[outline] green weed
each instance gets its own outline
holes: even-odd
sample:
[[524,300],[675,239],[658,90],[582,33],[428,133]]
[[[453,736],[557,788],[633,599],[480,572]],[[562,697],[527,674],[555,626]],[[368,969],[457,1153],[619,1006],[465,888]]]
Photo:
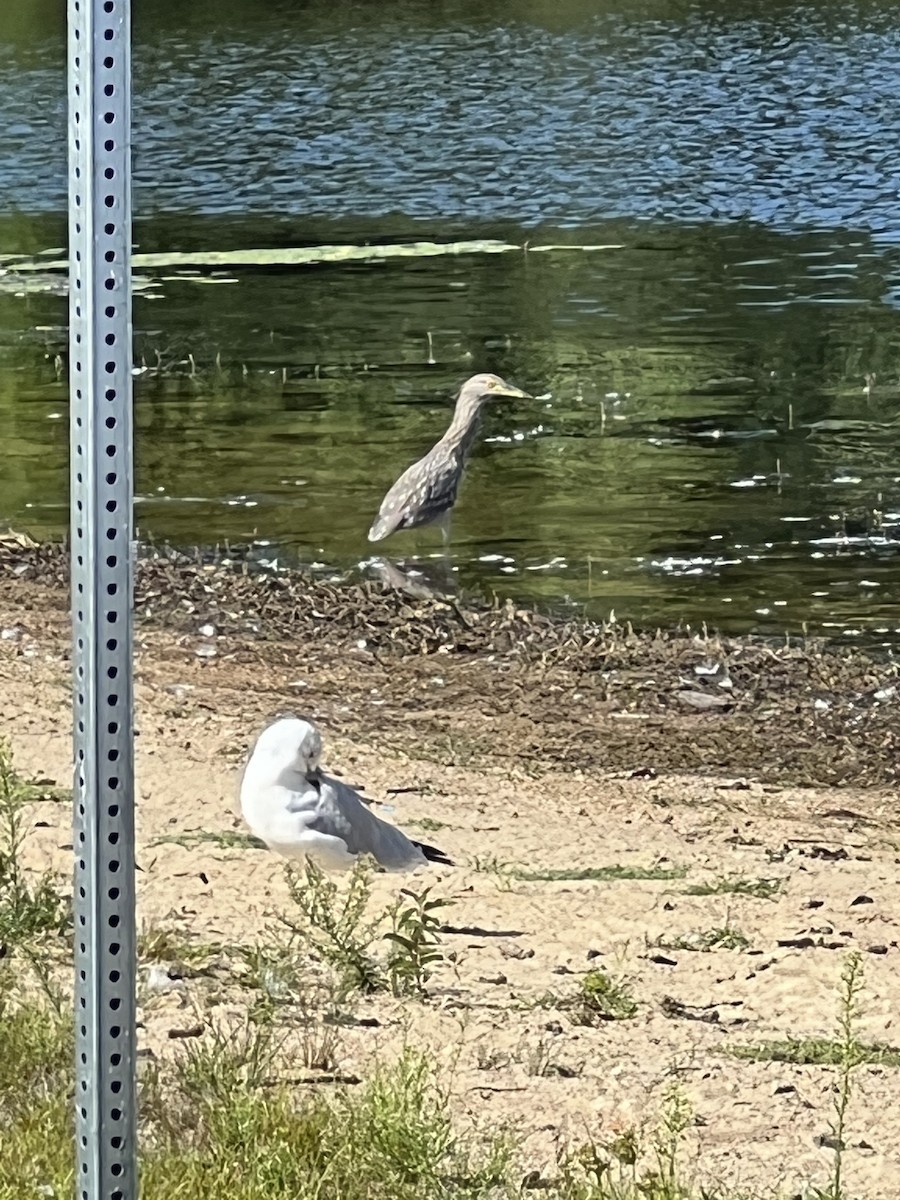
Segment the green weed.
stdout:
[[438,911],[451,905],[452,901],[440,898],[429,898],[431,887],[426,887],[420,894],[404,887],[399,894],[410,901],[407,905],[399,901],[392,911],[392,930],[383,936],[392,944],[387,965],[392,993],[397,996],[413,992],[420,995],[425,995],[426,984],[436,966],[445,961],[439,934],[441,922],[437,915]]
[[546,869],[533,870],[521,868],[511,868],[512,876],[518,880],[532,882],[591,881],[606,882],[622,880],[636,880],[663,881],[683,878],[688,873],[685,867],[646,867],[611,865],[598,867]]
[[24,808],[27,803],[27,790],[14,770],[11,752],[7,744],[0,741],[0,945],[13,952],[18,949],[30,953],[50,935],[64,935],[71,928],[71,905],[64,900],[52,875],[48,872],[34,878],[25,871],[21,863],[25,832]]
[[349,885],[342,899],[337,884],[310,860],[304,859],[302,879],[291,863],[286,868],[286,876],[292,899],[306,921],[301,925],[286,917],[282,918],[285,924],[307,944],[320,958],[337,972],[348,986],[357,988],[364,992],[372,992],[384,989],[388,982],[383,968],[372,954],[371,949],[379,921],[367,919],[367,911],[371,893],[372,867],[366,859],[359,858],[349,873]]
[[727,950],[745,950],[750,948],[750,940],[739,930],[728,925],[707,930],[693,932],[685,935],[669,938],[664,936],[657,938],[653,944],[657,947],[672,950],[710,952],[718,949]]
[[752,879],[740,877],[733,878],[721,877],[712,881],[688,886],[683,890],[684,894],[699,896],[705,895],[732,894],[748,896],[759,899],[774,899],[782,889],[783,881],[776,878],[762,878]]

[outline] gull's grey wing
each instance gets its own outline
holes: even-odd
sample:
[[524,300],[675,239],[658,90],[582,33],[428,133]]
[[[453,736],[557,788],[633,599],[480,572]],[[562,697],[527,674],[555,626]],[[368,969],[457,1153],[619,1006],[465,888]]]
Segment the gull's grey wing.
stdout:
[[[334,778],[322,775],[317,802],[311,815],[306,822],[307,828],[319,833],[340,837],[351,854],[369,854],[382,866],[388,870],[402,870],[425,864],[428,859],[452,865],[445,855],[431,847],[424,847],[412,841],[399,829],[378,818],[364,805],[352,789]],[[308,811],[311,806],[305,802],[303,806]]]

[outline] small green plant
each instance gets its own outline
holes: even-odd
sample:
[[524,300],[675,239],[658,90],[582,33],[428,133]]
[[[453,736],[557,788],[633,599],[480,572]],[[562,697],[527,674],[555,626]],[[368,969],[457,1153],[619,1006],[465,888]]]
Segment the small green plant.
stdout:
[[421,893],[404,888],[399,894],[409,900],[408,905],[399,900],[392,910],[392,929],[383,936],[392,944],[388,959],[388,971],[392,993],[397,996],[409,993],[424,995],[427,982],[436,966],[445,960],[439,932],[441,922],[436,914],[440,909],[452,905],[452,900],[430,897],[431,887],[426,887]]
[[273,1026],[268,1023],[260,1023],[247,1018],[242,1025],[232,1028],[212,1021],[204,1038],[186,1042],[178,1065],[179,1083],[186,1097],[191,1103],[212,1105],[220,1103],[239,1088],[256,1089],[267,1083],[274,1074],[283,1036],[277,1037]]
[[349,886],[342,900],[339,895],[338,886],[312,861],[305,858],[302,879],[290,863],[286,868],[286,877],[292,899],[307,923],[300,925],[283,916],[284,923],[296,934],[325,962],[337,971],[346,984],[366,992],[378,991],[387,986],[384,971],[370,951],[378,921],[367,921],[366,915],[371,892],[372,868],[367,859],[359,858],[349,874]]
[[[563,1150],[558,1157],[559,1174],[552,1194],[559,1200],[715,1200],[721,1193],[694,1187],[685,1175],[680,1162],[685,1132],[693,1122],[693,1111],[678,1087],[672,1086],[664,1096],[655,1129],[626,1127],[605,1142],[591,1141],[573,1148]],[[738,1195],[731,1194],[732,1200],[742,1200]]]
[[48,935],[62,935],[71,927],[70,907],[63,899],[51,874],[47,872],[32,880],[21,865],[25,834],[24,808],[28,801],[27,788],[14,770],[11,752],[7,744],[0,740],[0,946],[29,953]]
[[295,938],[291,935],[288,939],[263,942],[242,948],[239,954],[241,969],[238,975],[238,981],[244,988],[259,991],[272,1008],[293,1003],[305,984],[303,967],[309,968],[308,959],[304,960]]
[[648,1194],[678,1200],[685,1195],[679,1176],[678,1156],[687,1130],[694,1122],[693,1112],[690,1104],[676,1082],[668,1087],[664,1097],[658,1127],[653,1140],[654,1166],[642,1182],[642,1189]]
[[139,961],[143,963],[175,963],[187,965],[200,972],[215,958],[225,953],[243,954],[242,948],[217,942],[202,942],[193,940],[178,930],[156,925],[145,925],[137,935],[137,952]]
[[750,940],[739,930],[728,925],[707,930],[694,932],[672,938],[661,936],[653,943],[656,947],[672,950],[709,952],[719,949],[726,950],[747,950],[750,946]]
[[449,824],[430,817],[424,817],[424,818],[408,820],[407,824],[428,833],[435,833],[452,828]]
[[753,879],[741,877],[719,877],[718,879],[704,883],[690,885],[684,889],[684,894],[698,896],[724,894],[731,894],[747,896],[759,899],[774,899],[782,890],[783,880],[776,878],[761,878]]
[[833,1170],[828,1200],[844,1200],[843,1177],[843,1160],[844,1138],[852,1090],[852,1074],[859,1061],[859,1042],[855,1031],[860,1012],[860,998],[864,985],[864,971],[861,956],[857,950],[847,956],[841,976],[839,991],[838,1024],[838,1043],[840,1050],[837,1084],[834,1096],[834,1109],[835,1115],[832,1125],[834,1151]]
[[0,988],[0,1028],[2,1032],[2,1054],[0,1058],[0,1108],[4,1135],[0,1139],[0,1198],[11,1200],[18,1196],[72,1195],[74,1167],[71,1138],[71,1093],[74,1056],[71,1005],[60,1013],[40,999],[27,1000]]
[[243,969],[238,978],[239,985],[253,993],[249,1015],[255,1023],[299,1029],[298,1057],[305,1068],[332,1072],[337,1067],[341,1028],[351,1016],[353,987],[344,972],[336,972],[327,965],[323,968],[312,963],[301,953],[294,934],[286,939],[277,938],[277,930],[271,930],[272,937],[244,950],[241,956]]
[[531,1043],[520,1050],[516,1057],[522,1064],[529,1075],[539,1077],[560,1076],[570,1078],[580,1075],[584,1069],[584,1062],[580,1063],[576,1066],[570,1066],[560,1062],[558,1056],[558,1039],[540,1037],[536,1043]]
[[449,767],[464,768],[492,753],[492,747],[487,739],[462,732],[446,733],[437,743],[441,748],[436,760]]
[[836,1067],[836,1081],[834,1092],[834,1118],[831,1123],[831,1143],[834,1153],[831,1179],[826,1187],[815,1192],[816,1200],[846,1200],[843,1179],[843,1158],[848,1114],[852,1095],[853,1073],[858,1066],[866,1063],[895,1068],[900,1067],[900,1048],[874,1043],[863,1043],[858,1039],[856,1030],[860,1012],[860,999],[864,986],[864,971],[861,955],[855,950],[847,956],[841,973],[838,995],[837,1037],[833,1039],[793,1039],[750,1046],[729,1048],[729,1053],[738,1058],[754,1061],[774,1061]]
[[684,878],[688,870],[683,867],[646,867],[611,865],[610,866],[575,868],[552,868],[533,870],[521,868],[512,868],[511,873],[515,879],[530,882],[540,882],[591,881],[605,882],[623,880],[636,880],[661,881]]
[[503,891],[511,891],[516,876],[514,866],[492,855],[486,856],[476,856],[472,861],[472,868],[476,871],[494,876],[498,888]]
[[173,844],[188,849],[201,845],[211,844],[226,849],[254,849],[267,850],[264,842],[253,835],[237,830],[196,830],[181,833],[173,832],[155,837],[148,842],[148,847],[156,847],[167,844]]
[[578,994],[570,1006],[573,1019],[579,1025],[594,1025],[601,1021],[632,1019],[636,1015],[638,1006],[625,984],[614,980],[603,971],[592,969],[586,973],[582,980]]
[[299,1016],[302,1028],[302,1034],[299,1052],[302,1063],[306,1068],[321,1071],[333,1071],[338,1067],[341,1036],[341,1026],[348,1020],[347,999],[341,986],[330,978],[309,981],[295,992],[293,1012]]
[[[841,1066],[845,1052],[839,1039],[804,1038],[796,1039],[773,1040],[755,1044],[727,1047],[727,1053],[732,1057],[751,1062],[778,1062],[801,1065],[828,1066]],[[890,1068],[900,1068],[900,1047],[877,1043],[867,1043],[856,1041],[852,1053],[852,1067],[867,1064]]]

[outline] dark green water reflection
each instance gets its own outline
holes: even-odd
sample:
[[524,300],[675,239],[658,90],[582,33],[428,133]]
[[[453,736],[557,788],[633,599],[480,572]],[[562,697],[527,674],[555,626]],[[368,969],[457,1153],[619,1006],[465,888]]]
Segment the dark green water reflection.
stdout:
[[[181,543],[258,540],[260,555],[352,571],[373,554],[364,536],[387,485],[444,430],[452,390],[474,370],[497,370],[541,398],[489,412],[454,521],[454,560],[464,584],[643,622],[704,621],[732,630],[817,630],[895,641],[900,570],[900,480],[895,148],[900,125],[889,62],[900,63],[894,6],[737,5],[727,18],[703,5],[652,4],[622,10],[585,5],[259,5],[234,1],[210,24],[176,22],[174,4],[144,6],[136,40],[136,238],[142,251],[493,237],[517,243],[620,244],[618,249],[460,256],[236,271],[227,282],[158,273],[155,293],[135,299],[138,522],[143,533]],[[67,525],[65,297],[0,291],[0,518],[42,535]],[[0,133],[0,252],[38,252],[65,239],[60,39],[20,24],[0,53],[0,100],[14,117]],[[395,536],[382,550],[407,562],[439,551],[438,534]]]

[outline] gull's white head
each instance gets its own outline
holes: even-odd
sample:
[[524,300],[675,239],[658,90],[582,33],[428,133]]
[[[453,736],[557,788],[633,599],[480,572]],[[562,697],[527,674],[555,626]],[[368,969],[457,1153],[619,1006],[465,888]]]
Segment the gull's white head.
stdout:
[[296,717],[283,717],[268,726],[259,736],[252,752],[250,762],[254,767],[276,776],[286,771],[292,771],[302,775],[312,783],[318,780],[322,750],[322,740],[319,731],[309,722]]

